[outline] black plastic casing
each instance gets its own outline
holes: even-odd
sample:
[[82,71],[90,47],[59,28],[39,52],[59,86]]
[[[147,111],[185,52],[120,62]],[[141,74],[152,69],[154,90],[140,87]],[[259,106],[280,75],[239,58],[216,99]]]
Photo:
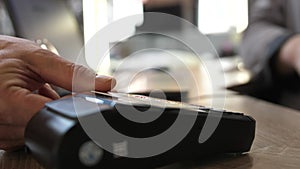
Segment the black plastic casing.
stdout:
[[[48,169],[68,169],[66,168],[81,169],[138,168],[152,168],[162,166],[180,161],[192,159],[198,159],[205,156],[211,156],[226,153],[243,153],[249,151],[253,142],[255,134],[255,121],[252,117],[241,114],[242,113],[222,112],[222,117],[218,126],[211,137],[205,142],[200,144],[198,141],[200,133],[207,117],[209,109],[202,109],[208,112],[206,113],[188,110],[189,113],[196,113],[197,117],[196,121],[192,128],[184,139],[178,144],[170,150],[159,155],[146,158],[137,158],[119,157],[103,149],[103,154],[100,161],[96,164],[91,166],[84,165],[79,158],[79,149],[85,143],[91,140],[82,128],[77,118],[73,102],[74,97],[63,99],[48,103],[44,108],[33,117],[26,128],[25,137],[25,143],[30,152],[38,162]],[[120,116],[115,106],[109,106],[106,104],[98,104],[103,116],[120,132],[133,137],[144,138],[158,134],[162,132],[170,126],[176,119],[178,114],[178,110],[172,109],[166,109],[160,117],[147,125],[138,123],[131,122]],[[80,98],[80,103],[85,111],[87,111],[87,117],[92,119],[99,113],[99,109],[93,109],[90,102]],[[96,97],[101,99],[101,96]],[[123,108],[126,109],[126,104]],[[106,133],[103,133],[104,138]]]

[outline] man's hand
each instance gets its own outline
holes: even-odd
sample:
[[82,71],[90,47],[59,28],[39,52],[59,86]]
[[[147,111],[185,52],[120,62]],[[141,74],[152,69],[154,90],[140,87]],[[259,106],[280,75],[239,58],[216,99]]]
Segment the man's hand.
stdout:
[[76,84],[81,89],[85,89],[86,81],[88,79],[95,79],[95,90],[104,91],[108,91],[115,85],[115,81],[113,78],[104,76],[98,76],[92,71],[82,66],[79,66],[65,60],[51,52],[43,49],[38,46],[34,42],[22,39],[5,36],[0,36],[0,149],[8,150],[12,150],[21,146],[24,144],[24,130],[27,124],[34,114],[38,112],[43,107],[45,103],[59,98],[59,95],[51,88],[49,84],[52,84],[66,89],[72,91],[72,80],[75,71],[76,77],[83,80],[76,80],[81,84]]

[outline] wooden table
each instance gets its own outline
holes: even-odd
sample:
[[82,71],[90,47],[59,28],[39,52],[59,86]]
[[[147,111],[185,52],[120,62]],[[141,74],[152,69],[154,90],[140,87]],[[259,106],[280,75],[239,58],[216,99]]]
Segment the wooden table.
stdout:
[[[162,169],[197,169],[204,168],[208,169],[225,168],[236,168],[240,169],[259,168],[257,169],[268,168],[276,169],[285,168],[300,168],[300,112],[298,111],[276,105],[250,97],[238,95],[231,93],[226,100],[226,109],[236,111],[243,112],[250,115],[255,118],[257,122],[256,135],[251,151],[244,155],[235,157],[229,156],[218,157],[210,159],[206,159],[190,162],[183,162],[164,167]],[[2,151],[0,154],[0,169],[39,169],[41,168],[33,158],[23,152],[5,153]],[[204,103],[210,99],[201,99],[200,103],[206,104]]]

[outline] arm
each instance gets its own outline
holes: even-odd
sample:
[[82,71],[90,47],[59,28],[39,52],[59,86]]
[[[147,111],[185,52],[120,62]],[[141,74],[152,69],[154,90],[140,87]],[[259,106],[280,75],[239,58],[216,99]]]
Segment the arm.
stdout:
[[[287,39],[291,36],[292,32],[287,28],[286,13],[286,6],[287,2],[284,0],[253,0],[251,5],[250,12],[250,19],[249,26],[245,32],[241,46],[241,55],[243,58],[246,67],[252,71],[254,75],[261,73],[263,73],[266,78],[270,78],[271,74],[270,62]],[[280,61],[275,58],[275,62]]]
[[81,89],[87,88],[86,85],[91,85],[86,83],[86,79],[95,79],[95,89],[101,91],[109,91],[115,84],[115,80],[109,77],[101,76],[96,77],[96,74],[90,70],[82,66],[79,66],[67,61],[47,50],[42,49],[37,45],[30,41],[22,39],[5,36],[0,36],[0,149],[10,150],[18,147],[24,144],[24,130],[28,122],[34,114],[43,107],[45,103],[60,98],[57,94],[47,83],[56,85],[69,90],[72,91],[72,79],[75,72],[81,80],[82,84],[79,85]]
[[294,35],[294,36],[288,39],[282,46],[278,53],[278,55],[275,62],[275,66],[278,72],[282,75],[286,75],[290,74],[295,71],[298,74],[300,74],[300,35]]

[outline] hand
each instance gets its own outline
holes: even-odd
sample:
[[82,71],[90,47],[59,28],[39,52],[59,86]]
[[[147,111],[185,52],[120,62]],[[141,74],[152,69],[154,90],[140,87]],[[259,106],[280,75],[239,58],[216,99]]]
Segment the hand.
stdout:
[[112,77],[100,76],[96,77],[95,73],[85,67],[76,65],[61,58],[49,51],[41,48],[33,42],[28,40],[4,36],[0,36],[0,149],[8,150],[12,150],[21,146],[24,144],[24,130],[27,124],[34,114],[40,110],[44,105],[45,103],[59,98],[59,95],[51,88],[49,84],[52,84],[66,89],[72,91],[72,79],[75,71],[76,72],[76,76],[82,79],[79,85],[82,90],[86,84],[86,79],[95,79],[95,89],[101,91],[108,91],[115,85],[115,81]]
[[295,35],[295,36],[289,39],[282,47],[279,53],[279,55],[276,67],[279,72],[283,75],[288,74],[294,71],[295,70],[300,76],[300,35]]

